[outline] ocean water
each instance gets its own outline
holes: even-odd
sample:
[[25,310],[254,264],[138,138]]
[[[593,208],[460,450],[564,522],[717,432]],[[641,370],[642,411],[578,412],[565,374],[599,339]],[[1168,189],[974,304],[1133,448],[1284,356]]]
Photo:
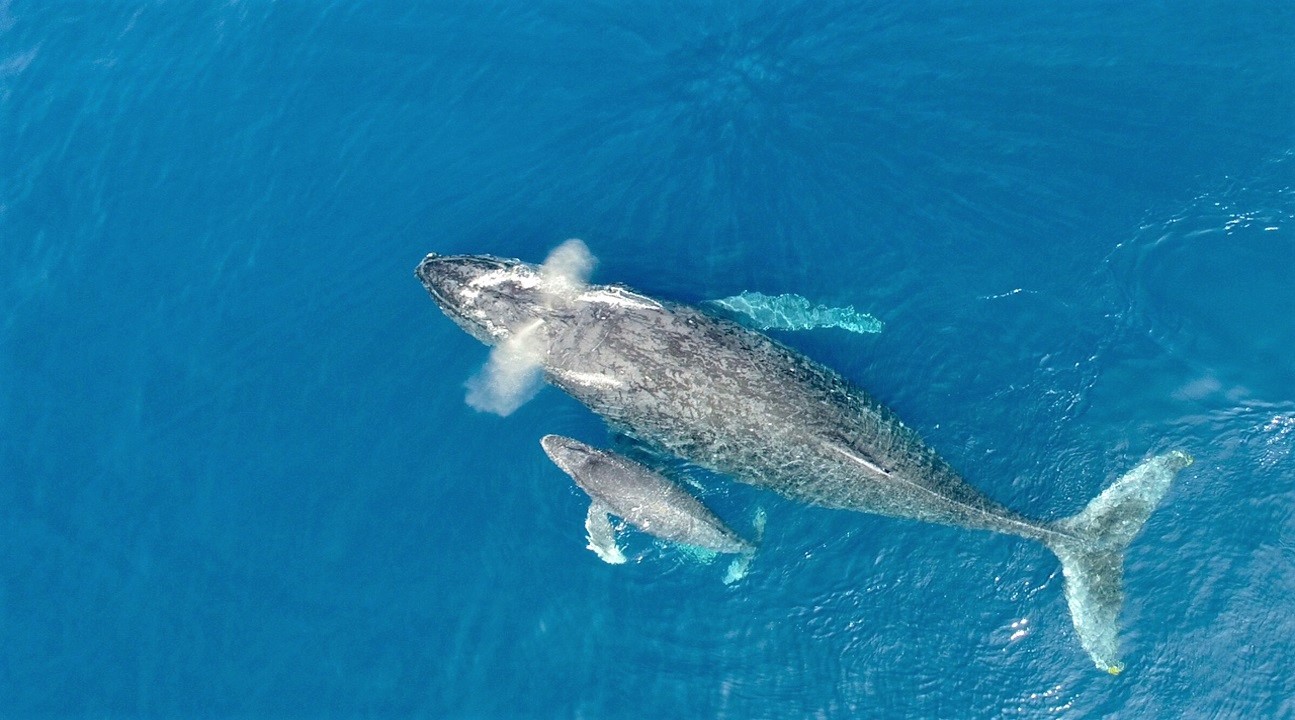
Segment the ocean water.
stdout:
[[[1295,717],[1295,52],[1295,9],[1286,2],[1121,3],[1063,2],[361,2],[0,0],[0,717],[852,718],[857,717]],[[537,439],[552,431],[606,444],[599,419],[552,388],[504,419],[468,408],[464,386],[488,352],[441,315],[411,273],[424,253],[490,253],[536,261],[565,238],[582,237],[600,260],[593,279],[688,303],[754,291],[858,308],[885,321],[879,335],[820,330],[776,335],[887,401],[979,489],[1041,519],[1068,515],[1148,453],[1180,448],[1196,456],[1128,553],[1122,676],[1096,672],[1073,636],[1056,561],[1042,546],[983,533],[805,506],[705,475],[705,500],[740,530],[766,510],[765,542],[746,579],[726,587],[722,566],[631,536],[628,565],[609,567],[585,549],[583,496],[543,455]]]

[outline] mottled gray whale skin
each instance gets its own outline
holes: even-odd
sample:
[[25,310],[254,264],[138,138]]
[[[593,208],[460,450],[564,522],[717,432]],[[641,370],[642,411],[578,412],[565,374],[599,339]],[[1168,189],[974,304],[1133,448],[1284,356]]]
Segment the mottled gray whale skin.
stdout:
[[1099,668],[1115,674],[1123,667],[1116,657],[1116,619],[1122,600],[1122,553],[1166,491],[1175,473],[1191,461],[1185,453],[1173,452],[1149,459],[1112,485],[1080,514],[1054,524],[1032,520],[993,501],[967,483],[890,410],[832,370],[755,331],[687,305],[654,299],[615,285],[581,285],[550,277],[537,265],[485,255],[445,256],[427,255],[415,272],[443,311],[463,329],[487,344],[524,344],[526,356],[541,364],[546,380],[582,402],[620,432],[700,466],[810,504],[999,532],[1043,542],[1062,559],[1068,601],[1080,640]]
[[698,499],[682,487],[650,469],[619,454],[597,449],[574,439],[557,435],[547,435],[541,439],[542,447],[555,464],[570,476],[591,498],[591,520],[597,522],[595,515],[609,513],[621,518],[642,531],[664,540],[693,546],[719,553],[754,553],[755,546],[735,532]]

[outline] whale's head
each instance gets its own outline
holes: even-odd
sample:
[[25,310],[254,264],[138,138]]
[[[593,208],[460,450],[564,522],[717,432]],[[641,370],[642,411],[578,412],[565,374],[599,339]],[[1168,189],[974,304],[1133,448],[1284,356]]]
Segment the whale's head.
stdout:
[[512,259],[503,259],[485,255],[442,256],[433,253],[426,256],[418,266],[415,273],[442,311],[466,331],[486,344],[493,345],[508,339],[517,329],[529,326],[546,316],[556,280],[545,275],[539,266]]
[[551,434],[541,438],[541,446],[552,461],[565,472],[591,497],[600,499],[615,489],[604,482],[598,482],[603,479],[599,474],[590,472],[590,467],[604,461],[604,455],[591,446],[568,437]]

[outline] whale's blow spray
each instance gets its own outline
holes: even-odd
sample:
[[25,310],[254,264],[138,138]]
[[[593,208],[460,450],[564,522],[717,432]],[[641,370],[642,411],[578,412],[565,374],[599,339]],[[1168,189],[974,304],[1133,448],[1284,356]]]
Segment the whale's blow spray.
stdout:
[[[466,383],[467,391],[465,402],[474,409],[503,416],[509,415],[536,395],[543,385],[542,369],[546,340],[542,320],[537,320],[527,325],[512,329],[510,337],[493,348],[487,361]],[[539,268],[547,301],[551,304],[562,303],[580,291],[585,285],[597,261],[580,239],[569,239],[554,249]]]
[[553,287],[552,293],[575,290],[585,285],[597,261],[583,241],[574,238],[566,240],[552,251],[539,268],[547,286]]
[[479,411],[507,416],[536,395],[542,385],[542,360],[537,354],[537,344],[534,339],[538,334],[542,322],[537,320],[530,325],[515,331],[510,338],[493,348],[487,361],[481,369],[466,382],[467,392],[465,399],[468,405]]

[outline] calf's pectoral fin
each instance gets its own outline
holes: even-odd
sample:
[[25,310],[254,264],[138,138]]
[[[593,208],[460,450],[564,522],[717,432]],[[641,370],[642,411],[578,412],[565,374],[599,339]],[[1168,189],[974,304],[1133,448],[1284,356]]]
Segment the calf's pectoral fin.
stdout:
[[595,499],[590,505],[585,522],[588,541],[588,549],[592,550],[600,559],[610,564],[622,564],[626,562],[626,557],[616,543],[615,532],[609,515],[610,509],[603,503]]

